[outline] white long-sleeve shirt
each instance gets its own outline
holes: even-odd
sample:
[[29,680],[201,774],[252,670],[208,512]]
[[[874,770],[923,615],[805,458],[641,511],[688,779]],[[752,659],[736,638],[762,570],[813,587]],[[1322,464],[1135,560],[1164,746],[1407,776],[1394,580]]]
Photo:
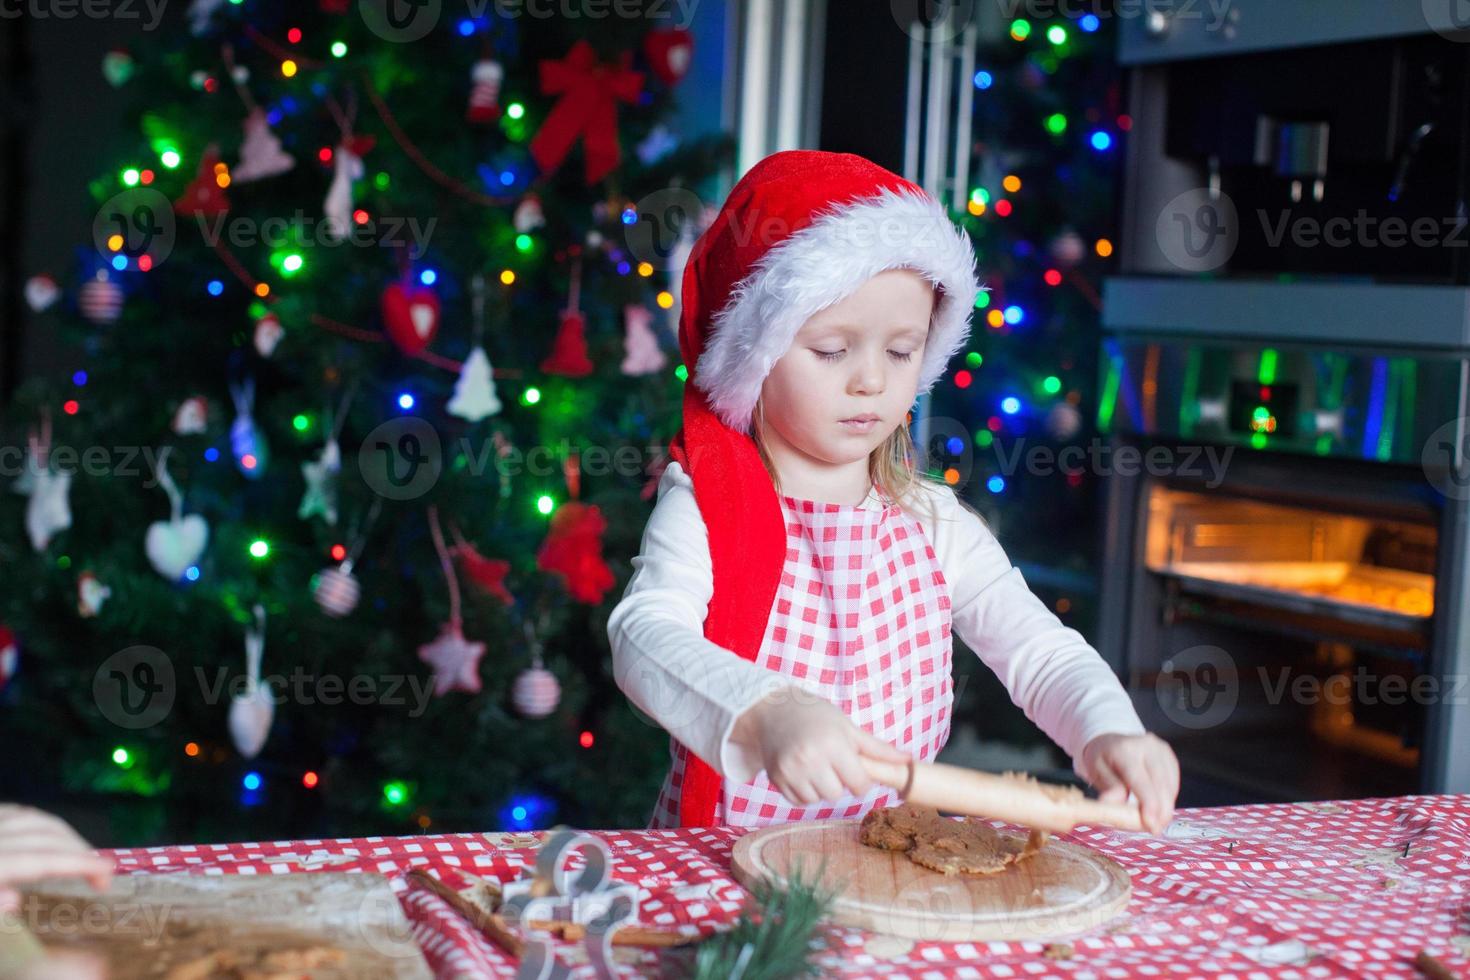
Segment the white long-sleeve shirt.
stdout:
[[[729,736],[737,718],[756,701],[775,689],[807,686],[746,659],[704,638],[703,625],[714,588],[707,530],[694,496],[692,480],[677,462],[667,464],[623,597],[609,616],[608,629],[616,682],[632,702],[725,778],[748,783],[762,770],[761,760]],[[952,488],[926,485],[933,513],[922,507],[915,516],[933,547],[950,592],[952,628],[1001,680],[1016,705],[1075,761],[1089,740],[1106,733],[1141,734],[1145,731],[1130,699],[1111,668],[1077,631],[1066,626],[1033,594],[983,521],[959,502]],[[861,507],[882,506],[875,490]]]

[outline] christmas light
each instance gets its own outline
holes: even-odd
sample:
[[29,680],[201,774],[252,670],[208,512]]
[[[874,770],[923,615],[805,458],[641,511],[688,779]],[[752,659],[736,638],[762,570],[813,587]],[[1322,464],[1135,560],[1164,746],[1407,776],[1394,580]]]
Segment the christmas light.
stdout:
[[676,367],[674,372],[676,377],[682,382],[686,382],[688,377],[687,365],[681,364]]
[[1068,123],[1067,117],[1061,113],[1053,113],[1046,118],[1045,125],[1048,131],[1054,134],[1061,134],[1066,130]]
[[293,77],[297,74],[298,66],[294,60],[288,59],[282,62],[281,69],[282,75],[287,78]]
[[643,277],[650,277],[655,269],[651,263],[645,261],[638,264],[638,274]]
[[674,304],[674,296],[670,291],[664,290],[658,293],[656,299],[658,306],[663,309],[671,309]]
[[79,410],[79,402],[73,399],[71,400],[67,400],[63,405],[64,412],[68,415],[76,415]]
[[293,427],[299,432],[305,432],[310,426],[310,421],[309,417],[303,414],[298,414],[293,417]]
[[1059,25],[1053,25],[1047,29],[1046,36],[1049,42],[1055,46],[1059,46],[1065,43],[1067,39],[1067,32],[1065,28]]
[[300,271],[304,263],[303,257],[297,253],[292,253],[283,257],[281,267],[284,274],[289,277]]
[[247,453],[240,458],[241,465],[244,469],[253,470],[256,466],[258,461],[255,455]]
[[389,174],[380,171],[374,177],[374,185],[377,190],[387,190],[391,183],[391,178]]
[[530,235],[526,234],[518,234],[515,240],[515,243],[518,250],[523,253],[531,251],[533,245],[533,241]]
[[595,740],[592,732],[584,730],[580,734],[579,739],[579,743],[584,749],[592,747]]
[[512,102],[506,108],[506,114],[510,119],[517,120],[521,119],[524,115],[525,111],[525,107],[520,102]]
[[1015,175],[1007,175],[1002,182],[1002,187],[1009,193],[1016,193],[1021,189],[1022,183],[1019,177]]
[[1045,378],[1042,383],[1043,389],[1050,394],[1055,394],[1059,392],[1061,388],[1061,382],[1059,378],[1053,375]]
[[437,280],[437,272],[432,269],[425,269],[420,272],[419,278],[421,283],[426,286],[431,286],[435,284]]
[[1094,132],[1090,138],[1090,142],[1093,148],[1099,151],[1105,151],[1111,148],[1112,142],[1112,137],[1107,132],[1099,130]]
[[140,170],[134,168],[127,168],[122,172],[121,177],[122,183],[130,187],[138,184],[141,178]]
[[461,36],[468,37],[472,35],[475,31],[475,25],[473,21],[468,19],[462,19],[458,25],[458,31]]
[[176,169],[181,163],[181,155],[175,150],[169,149],[161,152],[160,156],[160,160],[164,167],[170,169]]
[[523,394],[523,399],[526,404],[531,405],[537,404],[541,398],[541,394],[538,388],[534,387],[528,387]]
[[982,448],[987,448],[993,443],[994,437],[993,433],[986,429],[981,429],[976,432],[974,439],[976,445]]
[[410,411],[415,405],[415,397],[410,393],[405,392],[398,396],[397,402],[400,408],[404,411]]
[[621,213],[621,219],[623,224],[630,225],[637,223],[637,213],[635,207],[627,207]]
[[1097,15],[1089,13],[1083,16],[1079,21],[1079,26],[1082,31],[1089,33],[1096,32],[1100,26],[1100,20]]
[[992,74],[987,71],[982,70],[975,73],[973,81],[976,88],[982,90],[989,89],[993,84],[994,80]]
[[330,50],[332,55],[336,58],[344,58],[348,51],[348,47],[346,43],[339,40],[334,42],[331,46]]
[[972,351],[967,353],[965,358],[967,366],[974,367],[980,367],[983,363],[983,356],[977,352]]
[[512,270],[506,269],[500,273],[500,282],[505,285],[512,285],[515,281],[515,274]]
[[368,223],[370,219],[369,213],[363,209],[356,209],[353,213],[353,219],[356,224],[360,225],[364,225]]
[[219,452],[217,448],[213,447],[209,447],[204,452],[204,458],[209,462],[214,462],[218,460],[219,456]]
[[1018,306],[1012,305],[1006,307],[1003,314],[1005,322],[1012,325],[1018,324],[1022,322],[1024,318],[1024,311]]
[[268,542],[263,539],[257,539],[249,545],[249,552],[251,556],[257,559],[264,559],[269,553],[270,548]]
[[254,291],[257,296],[263,298],[269,295],[270,291],[270,287],[267,283],[261,282],[254,287]]
[[307,789],[314,788],[318,785],[319,779],[317,772],[309,771],[303,774],[302,782]]
[[318,151],[317,155],[320,162],[324,164],[332,163],[333,151],[331,147],[323,146]]
[[242,781],[244,789],[252,792],[260,789],[262,782],[262,778],[258,772],[251,771],[245,774]]
[[1006,199],[1002,199],[996,202],[995,207],[996,214],[1001,217],[1008,217],[1012,212],[1012,203]]
[[395,780],[384,784],[382,792],[385,800],[389,805],[398,806],[406,802],[409,796],[408,788],[405,783],[399,780]]
[[981,291],[977,296],[975,302],[975,308],[983,308],[988,307],[990,300],[990,296],[988,292]]
[[216,297],[222,295],[224,288],[223,282],[219,280],[211,280],[206,287],[209,294]]
[[200,748],[198,743],[192,741],[185,744],[184,750],[185,754],[191,758],[196,757],[200,754]]
[[1097,255],[1105,258],[1110,256],[1113,252],[1113,245],[1109,239],[1100,239],[1096,242],[1095,249]]
[[152,184],[155,178],[155,172],[149,169],[143,169],[140,174],[140,182],[146,186]]
[[989,478],[986,485],[988,490],[994,494],[999,494],[1005,489],[1006,483],[1003,477],[995,475]]
[[64,555],[58,557],[56,565],[63,570],[69,568],[71,564],[70,556]]
[[1062,280],[1061,272],[1055,269],[1049,269],[1045,271],[1043,278],[1047,285],[1054,287],[1059,285]]
[[993,328],[998,328],[1004,325],[1005,321],[1003,312],[999,310],[993,309],[986,314],[986,323]]
[[967,203],[966,207],[969,213],[975,216],[982,216],[987,209],[987,205],[982,201],[971,198]]
[[952,455],[959,455],[964,449],[964,442],[959,436],[951,436],[946,443],[946,450]]
[[73,375],[72,379],[74,384],[78,386],[83,386],[87,383],[88,377],[87,373],[83,370],[78,370]]
[[1001,408],[1004,413],[1011,415],[1017,414],[1020,411],[1021,405],[1020,401],[1014,396],[1008,396],[1001,401]]
[[119,746],[114,749],[111,756],[112,761],[121,768],[129,768],[132,763],[131,755],[126,748]]
[[333,545],[330,551],[330,555],[333,560],[339,562],[344,561],[347,553],[346,547],[343,544],[339,543]]
[[619,275],[626,276],[631,272],[631,267],[630,263],[624,260],[618,262],[616,267]]
[[125,243],[124,237],[119,234],[112,234],[107,240],[107,247],[110,251],[115,252],[120,251]]
[[127,260],[125,256],[121,255],[118,255],[113,258],[111,263],[114,269],[121,271],[125,270],[127,267]]
[[197,581],[200,576],[200,569],[196,566],[190,566],[185,572],[185,578],[189,581]]
[[956,387],[963,389],[968,388],[972,382],[972,376],[970,372],[966,370],[961,370],[955,373],[954,380]]
[[1029,37],[1031,30],[1031,26],[1028,21],[1022,19],[1018,19],[1013,21],[1010,27],[1010,36],[1017,41],[1022,41]]
[[292,28],[288,29],[287,36],[289,43],[295,44],[300,42],[303,36],[302,31],[298,28]]
[[551,514],[555,506],[555,501],[551,496],[542,494],[537,498],[536,507],[539,513],[543,515],[547,515]]

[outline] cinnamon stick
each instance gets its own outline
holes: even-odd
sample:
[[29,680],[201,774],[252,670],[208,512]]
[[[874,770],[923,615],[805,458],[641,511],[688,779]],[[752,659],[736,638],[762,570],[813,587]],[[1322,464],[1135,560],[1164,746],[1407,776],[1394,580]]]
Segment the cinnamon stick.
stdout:
[[1426,951],[1422,951],[1415,956],[1414,965],[1418,970],[1434,980],[1454,980],[1454,973],[1441,961]]

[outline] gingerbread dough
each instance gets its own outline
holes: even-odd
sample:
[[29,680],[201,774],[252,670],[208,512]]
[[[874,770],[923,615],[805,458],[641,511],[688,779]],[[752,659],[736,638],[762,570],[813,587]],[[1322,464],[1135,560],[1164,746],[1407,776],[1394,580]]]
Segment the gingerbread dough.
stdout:
[[997,873],[1039,851],[1047,839],[1046,833],[1034,829],[1025,841],[997,830],[986,823],[970,818],[955,820],[942,817],[936,809],[906,804],[870,811],[862,821],[860,839],[863,844],[880,849],[905,852],[913,863],[947,875],[960,874],[980,875]]

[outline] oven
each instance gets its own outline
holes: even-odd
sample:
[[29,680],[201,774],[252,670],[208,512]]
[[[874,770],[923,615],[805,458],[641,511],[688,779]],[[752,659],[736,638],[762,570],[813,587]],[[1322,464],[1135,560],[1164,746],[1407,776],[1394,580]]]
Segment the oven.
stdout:
[[[1181,759],[1184,805],[1470,791],[1470,558],[1470,251],[1449,238],[1386,246],[1380,231],[1397,223],[1450,229],[1470,212],[1470,34],[1423,20],[1418,7],[1342,0],[1331,18],[1300,17],[1297,6],[1236,0],[1218,27],[1151,17],[1122,25],[1121,58],[1129,68],[1131,134],[1120,224],[1120,274],[1104,281],[1097,425],[1108,454],[1098,647],[1122,677],[1146,725],[1169,741]],[[1300,234],[1352,218],[1354,232],[1338,243]]]

